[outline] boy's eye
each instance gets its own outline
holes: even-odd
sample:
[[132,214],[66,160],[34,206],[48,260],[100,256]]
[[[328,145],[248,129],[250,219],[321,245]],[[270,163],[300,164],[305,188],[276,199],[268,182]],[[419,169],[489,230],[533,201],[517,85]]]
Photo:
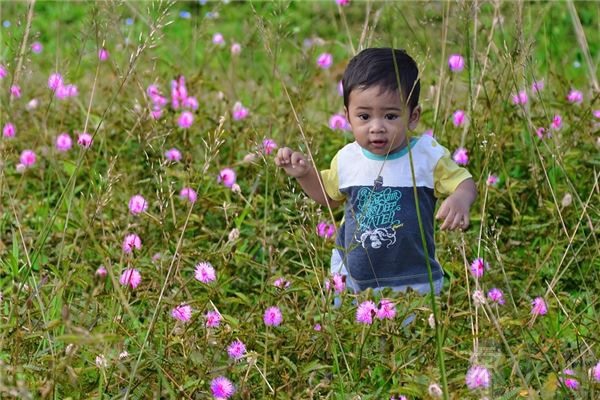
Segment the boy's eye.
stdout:
[[370,115],[366,114],[362,113],[364,114],[359,114],[358,117],[360,120],[368,120],[369,116]]
[[385,117],[386,119],[390,120],[394,120],[398,118],[399,118],[399,116],[395,114],[386,114]]

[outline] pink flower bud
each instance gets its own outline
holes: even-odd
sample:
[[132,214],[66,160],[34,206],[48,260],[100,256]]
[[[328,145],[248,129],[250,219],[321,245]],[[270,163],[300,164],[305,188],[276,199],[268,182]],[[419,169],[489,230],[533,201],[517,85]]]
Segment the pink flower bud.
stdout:
[[457,54],[453,54],[449,56],[448,63],[449,69],[453,72],[461,72],[464,68],[465,63],[464,59],[461,55]]
[[329,53],[323,53],[318,56],[317,61],[317,65],[319,68],[326,69],[330,68],[333,63],[333,56]]

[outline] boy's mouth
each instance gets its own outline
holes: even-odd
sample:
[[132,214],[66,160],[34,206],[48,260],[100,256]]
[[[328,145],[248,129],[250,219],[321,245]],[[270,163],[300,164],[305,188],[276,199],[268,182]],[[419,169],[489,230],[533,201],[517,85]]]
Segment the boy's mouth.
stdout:
[[386,147],[388,145],[388,141],[385,139],[375,139],[370,141],[370,144],[375,148],[381,149]]

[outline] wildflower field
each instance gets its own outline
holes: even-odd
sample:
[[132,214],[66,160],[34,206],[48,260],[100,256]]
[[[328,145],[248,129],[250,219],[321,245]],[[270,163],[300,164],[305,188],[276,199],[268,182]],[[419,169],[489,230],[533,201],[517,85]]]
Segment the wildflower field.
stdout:
[[[333,1],[128,2],[0,2],[0,346],[0,397],[21,399],[138,398],[217,399],[600,399],[600,247],[599,243],[600,105],[600,9],[596,2],[375,2]],[[436,232],[437,256],[446,273],[441,297],[348,292],[341,277],[329,274],[329,260],[343,210],[319,206],[273,163],[277,147],[288,146],[310,153],[318,168],[326,168],[337,150],[354,139],[344,116],[339,80],[349,59],[364,47],[404,47],[419,63],[423,114],[414,135],[433,135],[473,174],[479,193],[471,213],[471,226],[466,232]]]

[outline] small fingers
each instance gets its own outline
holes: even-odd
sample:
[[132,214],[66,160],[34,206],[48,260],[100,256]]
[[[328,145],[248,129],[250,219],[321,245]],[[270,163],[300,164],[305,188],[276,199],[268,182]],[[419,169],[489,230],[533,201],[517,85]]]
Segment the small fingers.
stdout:
[[277,166],[285,166],[290,164],[291,160],[292,150],[286,147],[284,147],[279,149],[275,158],[275,162]]
[[469,215],[467,214],[465,215],[464,215],[462,219],[460,228],[464,231],[467,230],[470,224],[470,222]]
[[435,217],[437,220],[441,220],[445,218],[447,216],[449,209],[448,211],[448,207],[446,207],[445,203],[442,203],[442,204]]
[[453,223],[455,217],[455,213],[453,212],[449,212],[447,216],[445,218],[440,228],[441,229],[443,230],[452,229],[451,227]]
[[459,213],[456,213],[453,220],[451,225],[450,230],[460,229],[464,229],[464,224],[463,215]]
[[292,167],[296,168],[297,167],[304,167],[306,164],[306,162],[303,154],[299,152],[295,152],[291,154],[291,161]]

